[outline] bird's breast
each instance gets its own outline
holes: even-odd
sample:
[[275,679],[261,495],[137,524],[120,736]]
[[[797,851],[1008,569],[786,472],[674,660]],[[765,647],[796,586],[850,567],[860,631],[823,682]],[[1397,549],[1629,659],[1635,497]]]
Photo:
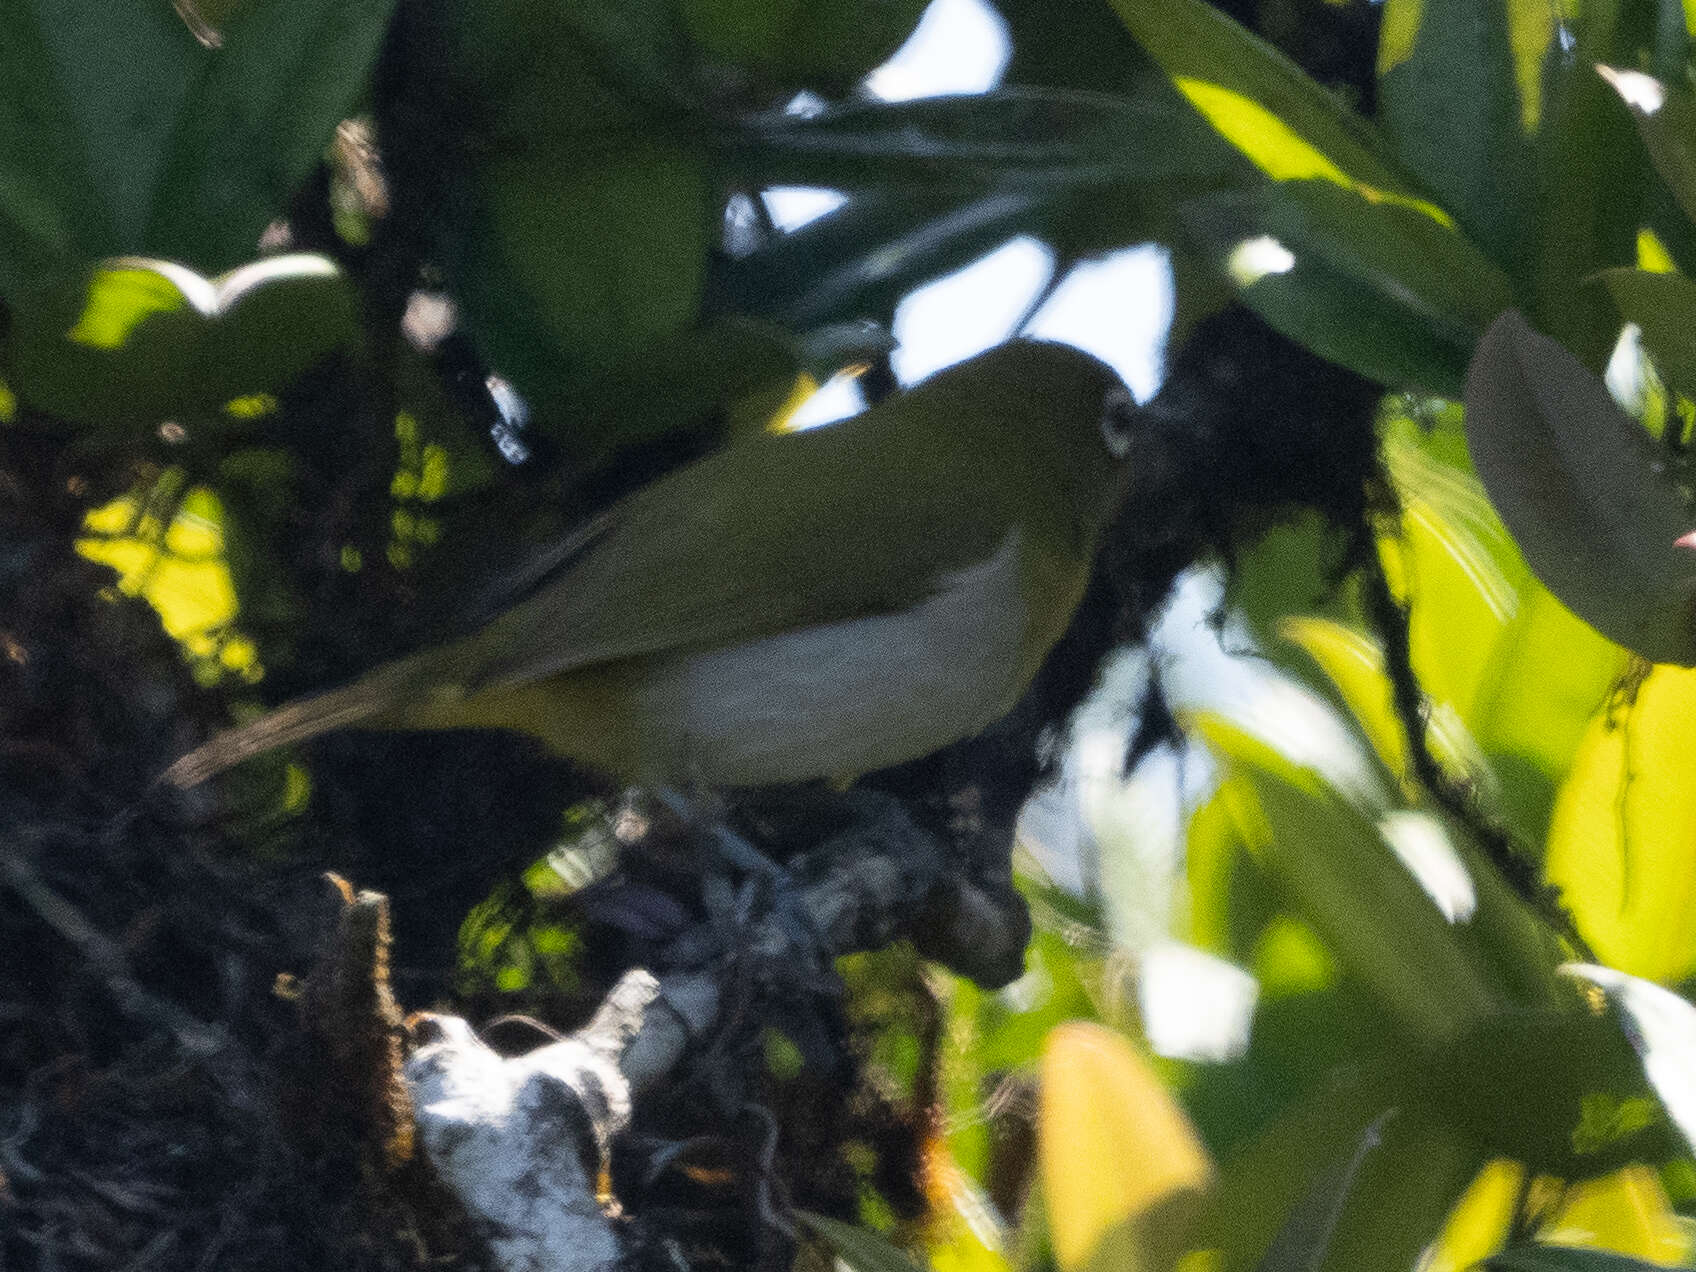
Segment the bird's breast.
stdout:
[[929,597],[903,610],[808,626],[723,648],[657,657],[631,682],[644,735],[639,744],[647,765],[666,776],[734,786],[851,776],[914,759],[983,729],[1011,708],[1065,624],[1083,588],[1083,571],[1038,554],[1014,531],[991,557],[944,577]]

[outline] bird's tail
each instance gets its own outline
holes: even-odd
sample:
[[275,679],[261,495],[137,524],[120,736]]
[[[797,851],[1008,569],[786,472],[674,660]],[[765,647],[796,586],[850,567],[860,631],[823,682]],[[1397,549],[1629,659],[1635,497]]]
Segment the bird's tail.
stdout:
[[188,789],[250,758],[284,745],[302,742],[337,729],[393,716],[396,705],[404,705],[420,680],[427,658],[416,656],[382,666],[348,686],[287,703],[247,725],[225,731],[179,758],[166,769],[160,780]]

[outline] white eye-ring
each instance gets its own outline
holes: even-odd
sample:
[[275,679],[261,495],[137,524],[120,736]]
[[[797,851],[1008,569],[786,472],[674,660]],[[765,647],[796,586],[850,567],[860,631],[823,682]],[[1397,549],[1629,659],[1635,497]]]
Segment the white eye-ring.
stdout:
[[1131,450],[1138,407],[1134,397],[1123,384],[1115,384],[1104,394],[1100,431],[1109,453],[1116,459],[1124,459]]

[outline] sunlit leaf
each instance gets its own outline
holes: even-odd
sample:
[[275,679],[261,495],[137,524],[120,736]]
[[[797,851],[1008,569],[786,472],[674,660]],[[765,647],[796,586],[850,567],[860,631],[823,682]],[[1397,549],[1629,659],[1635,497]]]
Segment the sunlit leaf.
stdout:
[[315,254],[271,257],[210,280],[171,262],[122,257],[92,270],[84,281],[19,312],[4,353],[6,370],[20,397],[40,411],[81,424],[153,423],[174,414],[210,410],[247,395],[283,389],[300,373],[357,338],[356,300],[335,264]]
[[1645,430],[1621,411],[1598,380],[1562,346],[1533,330],[1515,310],[1493,324],[1467,374],[1467,438],[1480,478],[1533,569],[1555,595],[1605,635],[1654,661],[1696,663],[1696,634],[1690,617],[1696,604],[1696,554],[1677,543],[1696,523],[1689,501]]
[[1046,1211],[1057,1258],[1064,1272],[1086,1269],[1167,1272],[1184,1250],[1193,1221],[1213,1179],[1213,1165],[1188,1122],[1152,1068],[1127,1039],[1101,1026],[1079,1022],[1062,1026],[1051,1033],[1042,1058],[1039,1146]]
[[1248,127],[1245,115],[1225,118],[1233,142],[1257,159],[1256,148],[1265,144],[1281,155],[1292,156],[1290,137],[1323,157],[1324,165],[1387,194],[1418,195],[1386,157],[1386,147],[1367,125],[1276,50],[1201,0],[1113,0],[1114,7],[1131,32],[1171,77],[1195,99],[1194,84],[1209,85],[1233,97],[1219,101],[1247,101],[1278,125],[1269,132]]
[[1600,956],[1621,970],[1656,981],[1673,982],[1696,972],[1696,792],[1685,777],[1688,758],[1696,744],[1696,671],[1663,667],[1654,669],[1642,683],[1605,706],[1591,722],[1555,805],[1546,858],[1547,876],[1560,887],[1581,928]]

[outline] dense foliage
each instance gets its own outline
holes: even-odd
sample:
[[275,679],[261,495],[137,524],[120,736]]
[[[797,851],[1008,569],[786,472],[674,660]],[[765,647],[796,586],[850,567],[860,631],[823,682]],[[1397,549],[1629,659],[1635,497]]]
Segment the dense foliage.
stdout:
[[[1696,7],[1673,0],[999,1],[1012,52],[1002,86],[980,94],[886,102],[859,87],[921,20],[920,0],[20,0],[0,18],[0,1018],[0,1266],[420,1267],[483,1257],[399,1143],[381,1083],[351,1093],[321,1075],[386,1074],[386,1041],[351,1059],[316,1032],[337,1011],[389,1021],[388,965],[373,938],[365,990],[298,992],[324,927],[309,880],[327,866],[392,897],[400,1002],[578,1025],[623,970],[672,956],[687,920],[713,933],[742,1009],[641,1109],[608,1166],[635,1264],[775,1266],[836,1255],[855,1268],[1264,1269],[1589,1270],[1696,1265],[1696,786],[1696,572],[1688,446],[1696,418],[1696,98],[1690,78]],[[659,474],[776,421],[845,372],[875,401],[893,391],[894,314],[903,297],[1022,234],[1049,245],[1056,287],[1073,267],[1146,242],[1167,252],[1176,295],[1164,386],[1142,417],[1171,480],[1116,525],[1074,626],[1015,713],[985,737],[861,784],[948,847],[951,887],[985,912],[975,947],[928,908],[893,925],[908,941],[799,971],[757,962],[740,937],[800,883],[848,807],[833,791],[734,794],[667,827],[651,808],[503,733],[334,737],[173,798],[152,780],[218,726],[466,629],[586,517]],[[678,845],[695,819],[730,827],[779,863],[726,881]],[[834,211],[784,233],[762,195],[784,185],[840,191]],[[1066,767],[1050,738],[1096,684]],[[1024,797],[1057,771],[1067,780],[1019,824]]]

